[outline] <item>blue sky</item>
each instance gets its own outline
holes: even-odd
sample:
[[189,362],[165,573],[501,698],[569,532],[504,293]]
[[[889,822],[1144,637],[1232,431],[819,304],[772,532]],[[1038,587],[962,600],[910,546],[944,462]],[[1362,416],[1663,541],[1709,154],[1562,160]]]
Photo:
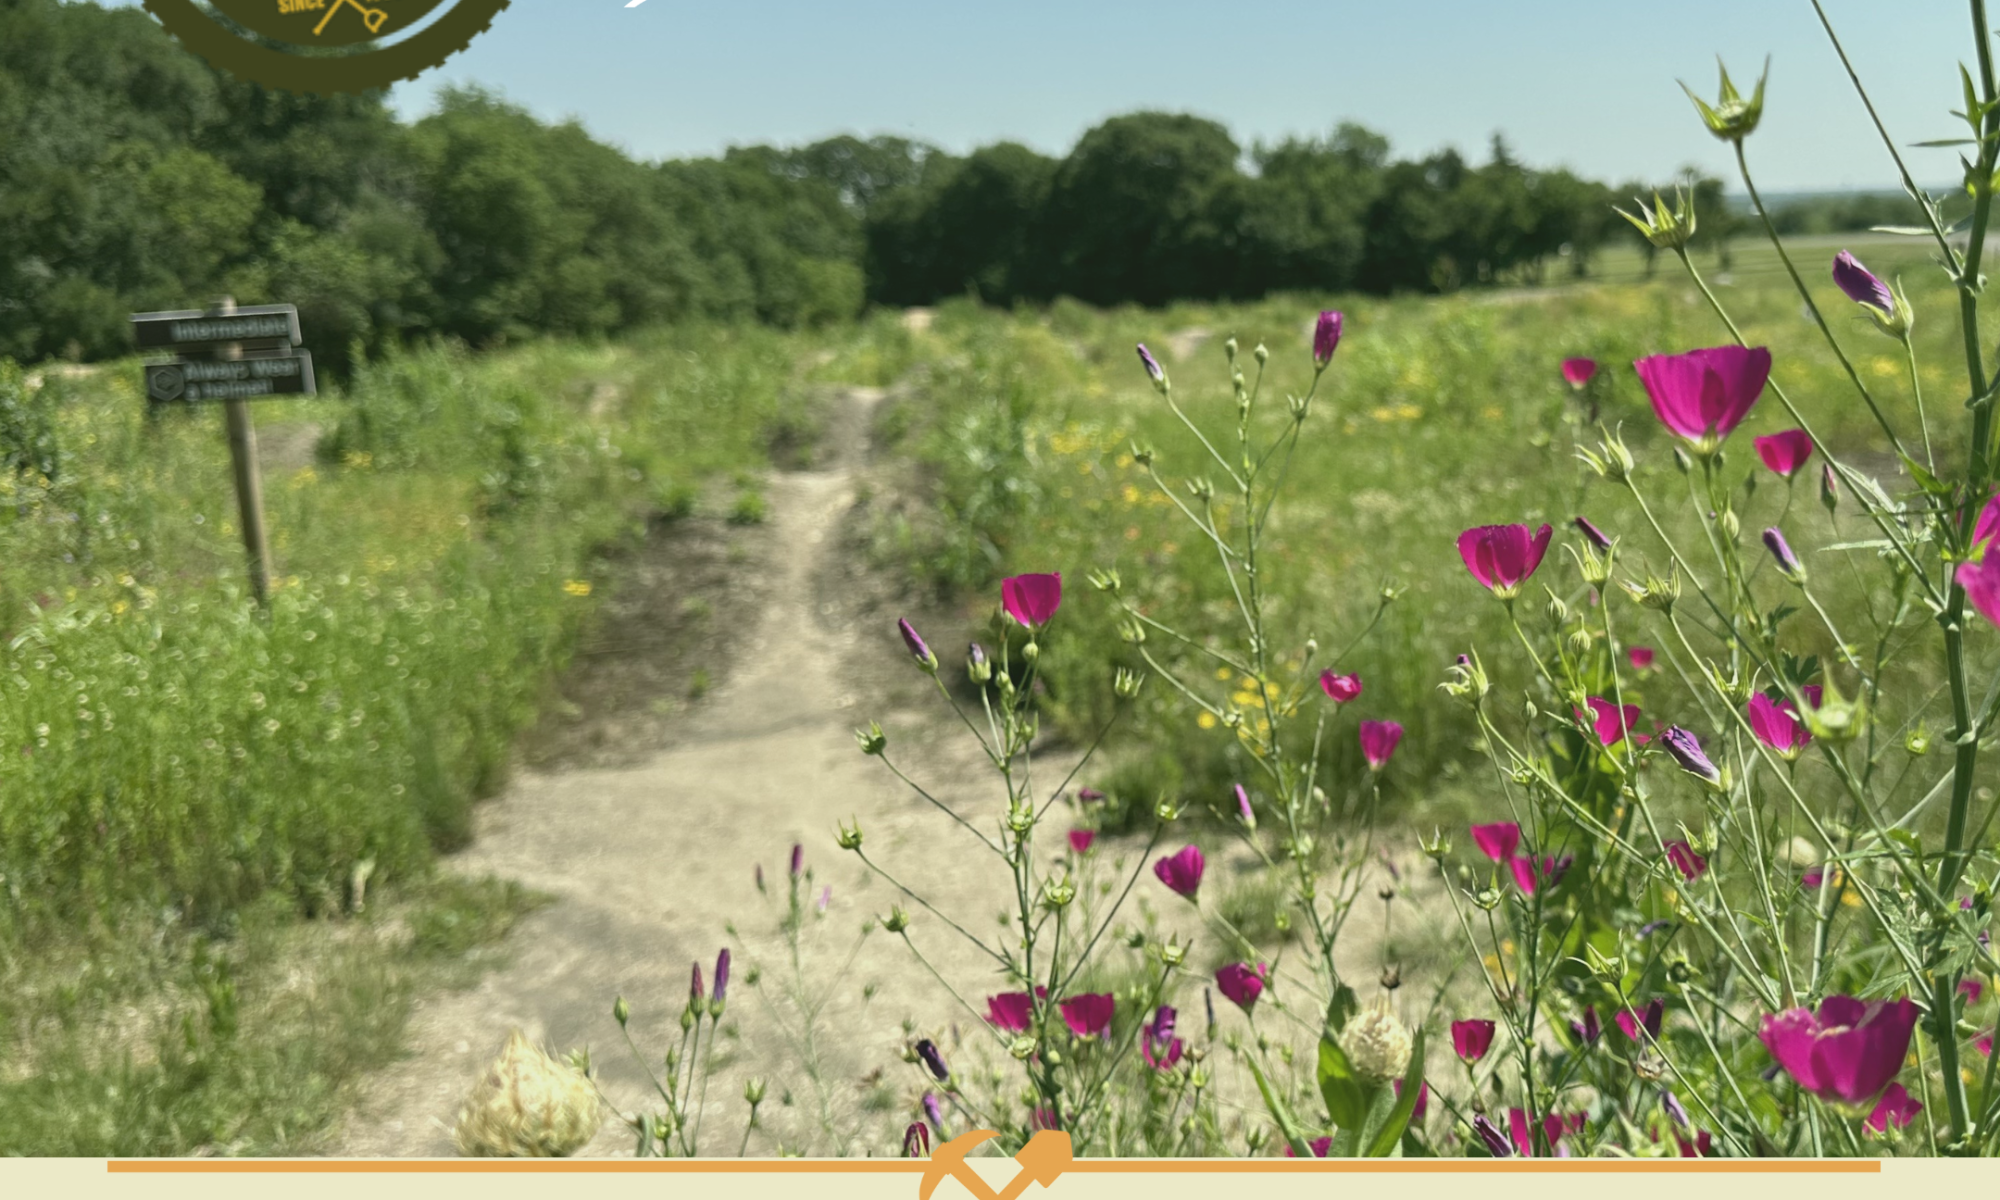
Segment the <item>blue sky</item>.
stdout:
[[[1502,130],[1525,160],[1609,179],[1664,176],[1685,162],[1734,178],[1728,150],[1705,133],[1675,79],[1712,95],[1718,51],[1746,84],[1769,52],[1774,62],[1765,123],[1750,145],[1760,186],[1775,190],[1893,186],[1891,167],[1806,0],[1397,0],[1071,1],[677,0],[516,0],[486,35],[442,68],[395,92],[398,109],[420,116],[441,84],[480,82],[546,118],[575,117],[596,135],[648,159],[713,154],[732,144],[804,142],[839,133],[900,133],[959,150],[1007,137],[1056,154],[1101,118],[1144,107],[1188,111],[1223,121],[1242,142],[1323,131],[1348,118],[1386,133],[1400,154],[1454,146],[1483,159],[1489,136]],[[1973,53],[1966,5],[1948,0],[1823,0],[1899,142],[1956,136],[1957,62]],[[1958,175],[1950,152],[1913,151],[1919,180],[1940,186]]]

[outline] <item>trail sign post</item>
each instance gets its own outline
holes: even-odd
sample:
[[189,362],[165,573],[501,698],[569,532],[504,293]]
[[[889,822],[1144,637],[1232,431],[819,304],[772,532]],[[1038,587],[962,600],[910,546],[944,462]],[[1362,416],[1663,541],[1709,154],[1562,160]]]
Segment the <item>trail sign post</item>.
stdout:
[[255,432],[247,401],[259,397],[317,394],[310,354],[297,348],[302,340],[296,309],[290,305],[238,307],[226,296],[208,310],[133,314],[131,318],[137,343],[143,349],[171,349],[178,355],[173,360],[145,366],[146,392],[150,403],[166,404],[220,401],[225,413],[240,520],[252,590],[260,606],[268,604],[270,588],[270,554],[265,528]]

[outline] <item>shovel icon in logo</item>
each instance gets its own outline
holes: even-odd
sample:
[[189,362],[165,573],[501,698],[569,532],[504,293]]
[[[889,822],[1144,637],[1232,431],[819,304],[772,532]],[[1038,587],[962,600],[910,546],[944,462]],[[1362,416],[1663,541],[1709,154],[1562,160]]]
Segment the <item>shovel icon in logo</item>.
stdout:
[[964,1160],[968,1152],[982,1143],[997,1136],[993,1131],[975,1129],[938,1147],[922,1177],[918,1200],[930,1200],[938,1184],[948,1175],[955,1177],[978,1200],[1017,1200],[1031,1182],[1040,1183],[1046,1190],[1072,1162],[1071,1142],[1068,1133],[1055,1130],[1038,1131],[1014,1157],[1020,1168],[1013,1180],[998,1192],[990,1188]]

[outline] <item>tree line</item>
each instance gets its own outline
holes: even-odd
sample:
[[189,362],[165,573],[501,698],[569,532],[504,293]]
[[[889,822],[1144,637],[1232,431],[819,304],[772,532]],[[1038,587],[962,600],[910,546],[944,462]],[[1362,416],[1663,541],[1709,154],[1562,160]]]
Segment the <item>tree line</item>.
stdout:
[[[486,345],[543,333],[594,335],[688,319],[756,320],[788,327],[844,318],[871,304],[908,305],[967,295],[998,305],[1068,296],[1100,304],[1248,298],[1279,290],[1437,291],[1587,272],[1604,247],[1636,237],[1610,206],[1646,191],[1522,165],[1497,136],[1484,164],[1450,151],[1398,160],[1383,137],[1349,123],[1325,137],[1243,147],[1216,121],[1149,111],[1103,121],[1060,159],[1005,141],[959,157],[912,139],[839,137],[801,148],[738,147],[717,158],[639,163],[572,123],[546,123],[480,89],[446,90],[430,115],[401,123],[378,95],[313,98],[234,81],[177,47],[142,10],[40,0],[0,1],[0,349],[15,359],[110,356],[128,349],[127,313],[197,304],[217,294],[295,302],[335,368],[349,349],[438,334]],[[1714,180],[1695,180],[1705,237],[1726,235],[1733,219]]]

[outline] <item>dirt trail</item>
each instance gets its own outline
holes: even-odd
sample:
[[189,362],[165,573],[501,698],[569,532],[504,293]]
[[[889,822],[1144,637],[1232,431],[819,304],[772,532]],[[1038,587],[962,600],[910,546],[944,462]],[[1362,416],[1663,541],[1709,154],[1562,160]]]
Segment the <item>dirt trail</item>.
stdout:
[[[709,974],[719,946],[738,947],[728,1020],[741,1035],[717,1063],[702,1140],[705,1153],[734,1154],[743,1131],[743,1081],[754,1074],[769,1080],[770,1094],[751,1153],[774,1153],[772,1136],[822,1152],[813,1088],[745,976],[761,960],[766,993],[780,989],[782,946],[775,934],[790,845],[803,842],[817,889],[832,885],[829,914],[809,933],[811,983],[837,986],[822,1019],[830,1035],[822,1051],[837,1127],[901,1125],[903,1017],[949,1020],[956,1007],[902,945],[877,930],[841,979],[838,969],[867,914],[886,912],[895,895],[832,843],[837,821],[859,816],[870,852],[915,887],[946,890],[970,912],[999,910],[1002,891],[988,899],[934,845],[951,834],[943,819],[856,748],[851,731],[872,717],[906,734],[931,721],[918,711],[882,712],[881,703],[918,695],[889,620],[856,611],[840,535],[866,455],[866,427],[880,391],[853,389],[840,398],[828,466],[772,479],[768,601],[763,612],[718,613],[719,619],[756,622],[730,672],[698,709],[656,735],[664,744],[638,765],[526,774],[478,812],[475,839],[446,869],[511,878],[556,898],[512,934],[512,961],[471,990],[427,999],[411,1020],[411,1057],[370,1084],[331,1150],[338,1155],[428,1156],[452,1154],[448,1129],[459,1102],[515,1026],[559,1050],[588,1045],[604,1091],[621,1112],[657,1107],[610,1014],[615,995],[628,997],[633,1034],[653,1066],[678,1032],[692,961]],[[970,801],[981,780],[963,742],[928,739],[916,769],[949,802]],[[921,941],[947,975],[981,985],[980,965],[963,950],[934,935]],[[614,1117],[587,1153],[631,1153],[631,1134]],[[773,887],[768,902],[751,883],[757,861]],[[887,1090],[866,1081],[868,1071],[889,1067]]]

